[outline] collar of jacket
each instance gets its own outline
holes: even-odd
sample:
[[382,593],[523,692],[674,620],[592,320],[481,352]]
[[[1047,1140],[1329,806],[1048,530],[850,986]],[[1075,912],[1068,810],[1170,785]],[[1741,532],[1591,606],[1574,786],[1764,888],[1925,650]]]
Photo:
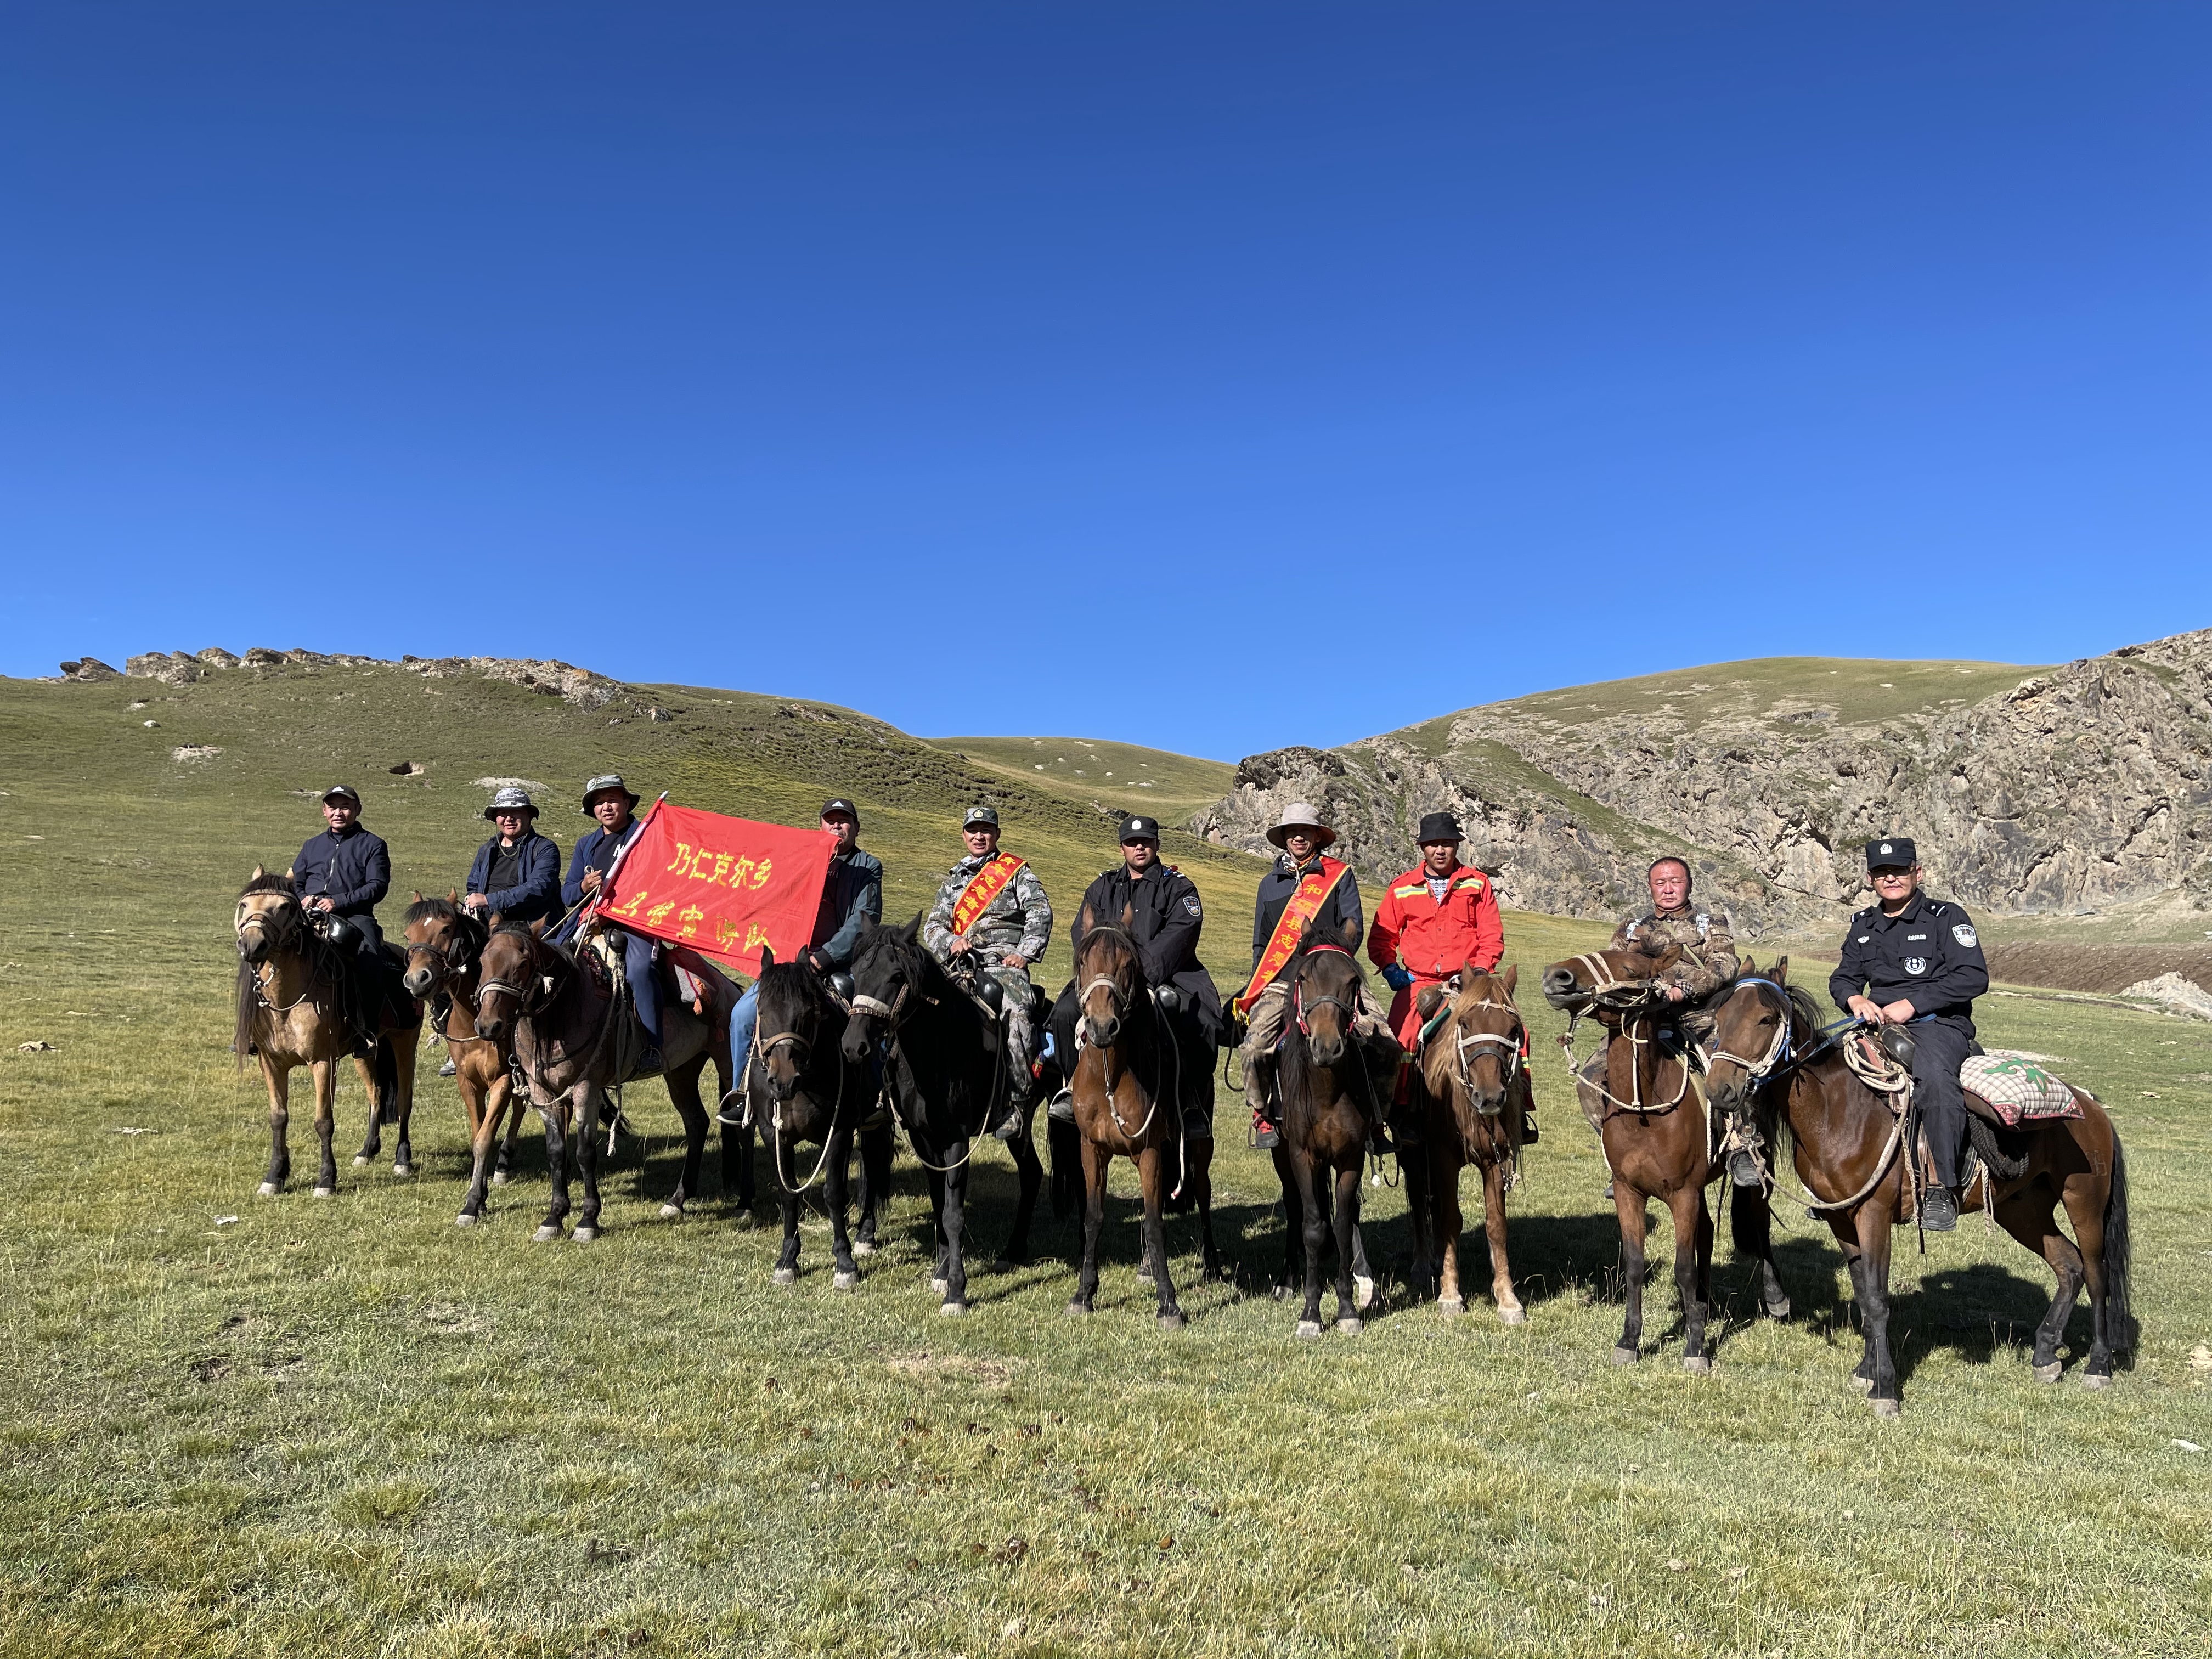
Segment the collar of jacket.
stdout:
[[1463,878],[1481,874],[1475,867],[1458,861],[1445,877],[1432,876],[1425,864],[1414,867],[1394,880],[1389,885],[1394,888],[1420,883],[1425,890],[1427,884],[1434,880],[1444,880],[1455,884]]
[[1902,909],[1893,916],[1885,912],[1878,902],[1875,908],[1876,922],[1883,926],[1908,924],[1917,920],[1925,899],[1924,891],[1916,890]]
[[1304,875],[1318,872],[1322,869],[1322,852],[1316,852],[1303,865],[1295,862],[1287,852],[1279,852],[1276,861],[1276,872],[1285,877],[1302,879]]

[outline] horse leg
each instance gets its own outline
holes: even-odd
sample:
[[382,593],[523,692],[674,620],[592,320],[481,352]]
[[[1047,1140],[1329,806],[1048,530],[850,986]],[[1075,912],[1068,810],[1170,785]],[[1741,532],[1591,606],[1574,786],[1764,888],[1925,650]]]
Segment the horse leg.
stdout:
[[669,1073],[665,1079],[672,1100],[684,1125],[685,1153],[678,1186],[659,1212],[662,1219],[681,1219],[690,1198],[701,1189],[702,1167],[709,1119],[698,1088],[698,1081],[704,1070],[703,1056],[696,1063],[680,1071]]
[[1464,1222],[1459,1193],[1460,1164],[1449,1145],[1435,1144],[1431,1162],[1431,1196],[1435,1212],[1433,1231],[1437,1241],[1439,1312],[1448,1317],[1462,1315],[1465,1310],[1460,1259]]
[[1705,1348],[1710,1293],[1710,1269],[1714,1230],[1703,1186],[1686,1186],[1674,1193],[1669,1205],[1675,1237],[1675,1279],[1683,1312],[1686,1341],[1683,1367],[1698,1375],[1711,1372],[1711,1361]]
[[1350,1168],[1335,1170],[1335,1231],[1338,1255],[1336,1330],[1346,1334],[1358,1334],[1364,1328],[1358,1310],[1375,1303],[1371,1276],[1364,1280],[1364,1295],[1354,1283],[1356,1258],[1360,1252],[1358,1222],[1361,1187],[1361,1165],[1356,1159]]
[[2081,1255],[2075,1245],[2055,1224],[2047,1194],[2039,1205],[2034,1195],[2042,1187],[2039,1182],[1994,1206],[1993,1216],[1999,1224],[2027,1249],[2044,1258],[2056,1273],[2057,1288],[2053,1301],[2037,1328],[2032,1371],[2038,1382],[2056,1383],[2063,1371],[2057,1352],[2085,1279]]
[[1322,1334],[1320,1321],[1320,1265],[1329,1225],[1326,1191],[1316,1180],[1309,1154],[1301,1147],[1291,1153],[1292,1177],[1297,1183],[1302,1224],[1298,1230],[1303,1250],[1303,1308],[1295,1334],[1303,1338],[1317,1338]]
[[947,1253],[946,1274],[947,1286],[939,1312],[951,1317],[964,1314],[968,1306],[965,1290],[967,1278],[964,1261],[965,1198],[968,1183],[969,1142],[964,1138],[955,1146],[951,1161],[955,1165],[945,1176],[946,1200],[944,1219]]
[[1214,1143],[1210,1138],[1185,1145],[1188,1164],[1186,1177],[1200,1217],[1201,1241],[1200,1283],[1220,1282],[1227,1277],[1217,1245],[1212,1223],[1212,1188],[1210,1170]]
[[1170,1273],[1163,1210],[1165,1189],[1166,1151],[1156,1143],[1140,1153],[1137,1162],[1145,1207],[1144,1234],[1146,1255],[1153,1272],[1158,1296],[1157,1317],[1160,1330],[1182,1329],[1186,1321],[1178,1304]]
[[824,1192],[832,1224],[833,1288],[856,1289],[860,1280],[849,1232],[850,1169],[854,1147],[854,1131],[848,1125],[832,1127],[827,1153]]
[[1886,1210],[1877,1215],[1870,1203],[1860,1206],[1857,1220],[1857,1236],[1863,1255],[1858,1285],[1871,1368],[1867,1370],[1870,1402],[1877,1415],[1893,1418],[1901,1413],[1901,1391],[1888,1339],[1890,1252],[1893,1237],[1892,1215]]
[[1493,1299],[1502,1322],[1510,1326],[1527,1323],[1527,1315],[1513,1288],[1507,1244],[1505,1176],[1507,1166],[1502,1158],[1482,1165],[1486,1231],[1491,1261]]
[[932,1206],[935,1252],[931,1288],[943,1298],[948,1291],[950,1261],[945,1218],[946,1197],[946,1176],[940,1170],[930,1169],[927,1172]]
[[598,1181],[600,1129],[605,1098],[599,1086],[588,1080],[580,1085],[581,1106],[573,1143],[584,1192],[572,1239],[580,1243],[592,1242],[599,1236],[601,1199]]
[[1731,1188],[1729,1199],[1733,1247],[1738,1256],[1756,1260],[1759,1267],[1759,1285],[1762,1310],[1767,1317],[1778,1320],[1789,1317],[1791,1305],[1781,1285],[1772,1249],[1770,1203],[1765,1193],[1759,1188]]
[[1012,1234],[996,1264],[1003,1267],[1026,1264],[1030,1257],[1030,1232],[1038,1197],[1043,1183],[1043,1168],[1027,1127],[1025,1109],[1024,1132],[1008,1145],[1017,1167],[1019,1183],[1017,1212]]
[[2112,1332],[2105,1249],[2106,1182],[2086,1173],[2069,1177],[2063,1185],[2061,1195],[2071,1223],[2090,1297],[2092,1316],[2092,1346],[2081,1375],[2081,1384],[2091,1389],[2108,1388],[2112,1382],[2114,1347],[2124,1345],[2125,1334]]
[[893,1152],[890,1127],[885,1125],[861,1132],[859,1137],[860,1174],[859,1206],[860,1212],[854,1248],[856,1255],[868,1255],[876,1252],[880,1212],[887,1207]]
[[1440,1159],[1440,1150],[1431,1147],[1410,1158],[1401,1150],[1398,1158],[1405,1189],[1413,1244],[1413,1258],[1409,1273],[1410,1289],[1416,1302],[1435,1294],[1437,1273],[1435,1232],[1434,1166]]
[[1273,1291],[1273,1300],[1285,1299],[1292,1285],[1298,1282],[1303,1263],[1304,1206],[1287,1152],[1279,1146],[1272,1155],[1279,1182],[1285,1222],[1282,1274]]
[[258,1190],[261,1196],[273,1196],[281,1192],[289,1176],[289,1164],[288,1139],[289,1068],[280,1069],[273,1057],[264,1048],[258,1055],[270,1101],[270,1152],[263,1182]]
[[419,1029],[399,1028],[386,1035],[398,1091],[398,1119],[393,1175],[401,1178],[410,1176],[415,1170],[411,1147],[411,1113],[414,1102]]
[[364,1059],[356,1055],[353,1062],[361,1077],[368,1103],[367,1135],[361,1149],[352,1160],[356,1167],[364,1166],[380,1152],[382,1104],[373,1059]]
[[1617,1173],[1613,1180],[1617,1216],[1622,1238],[1625,1312],[1624,1326],[1613,1355],[1614,1364],[1633,1364],[1639,1358],[1644,1322],[1643,1304],[1646,1266],[1646,1237],[1649,1223],[1645,1195]]
[[480,1218],[487,1194],[488,1164],[507,1103],[501,1091],[512,1085],[504,1077],[488,1088],[465,1060],[457,1067],[456,1082],[470,1125],[472,1160],[471,1178],[457,1221],[459,1225],[473,1225]]
[[[1376,1282],[1364,1247],[1364,1234],[1358,1222],[1358,1207],[1355,1203],[1353,1208],[1348,1259],[1350,1266],[1355,1307],[1364,1310],[1374,1305],[1376,1300]],[[1354,1191],[1357,1195],[1358,1184],[1355,1180]]]
[[1081,1155],[1085,1191],[1082,1241],[1077,1291],[1066,1309],[1070,1314],[1086,1315],[1092,1311],[1099,1278],[1097,1254],[1104,1213],[1104,1203],[1111,1153],[1086,1138],[1083,1140]]
[[537,1107],[544,1127],[550,1188],[548,1212],[534,1235],[536,1242],[548,1242],[562,1237],[562,1224],[570,1209],[567,1121],[569,1100],[564,1096]]
[[330,1197],[335,1193],[337,1176],[333,1148],[335,1128],[335,1098],[337,1079],[337,1061],[328,1060],[315,1062],[313,1068],[316,1100],[316,1125],[320,1151],[320,1163],[318,1182],[313,1194],[317,1197]]
[[[800,1203],[799,1194],[780,1190],[779,1206],[782,1224],[782,1240],[781,1250],[772,1274],[771,1282],[778,1286],[796,1284],[798,1277],[797,1265],[802,1246],[799,1231]],[[779,1176],[782,1174],[780,1146],[772,1143],[771,1151],[776,1157]]]

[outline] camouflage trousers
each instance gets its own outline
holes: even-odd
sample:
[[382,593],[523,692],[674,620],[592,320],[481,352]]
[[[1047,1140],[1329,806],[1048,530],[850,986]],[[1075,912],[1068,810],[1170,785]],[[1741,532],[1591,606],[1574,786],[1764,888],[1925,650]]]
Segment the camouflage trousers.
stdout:
[[[1289,984],[1279,980],[1263,989],[1247,1015],[1247,1036],[1239,1051],[1245,1078],[1261,1079],[1272,1093],[1273,1051],[1291,1021],[1291,995]],[[1390,1035],[1383,1008],[1376,1002],[1364,981],[1358,985],[1352,1032],[1357,1041],[1370,1042],[1378,1035]]]
[[[1577,1097],[1582,1110],[1593,1130],[1601,1132],[1607,1107],[1602,1093],[1612,1036],[1608,1036],[1583,1066],[1577,1076]],[[1710,1043],[1714,1028],[1714,1018],[1704,1009],[1692,1009],[1682,1013],[1675,1023],[1686,1042],[1701,1047]],[[1703,1065],[1692,1054],[1691,1064],[1702,1075]]]
[[1002,1026],[1006,1042],[1006,1067],[1009,1097],[1018,1103],[1026,1101],[1033,1086],[1031,1066],[1036,1058],[1037,1044],[1031,1010],[1033,996],[1031,981],[1023,969],[995,967],[986,971],[1003,992]]

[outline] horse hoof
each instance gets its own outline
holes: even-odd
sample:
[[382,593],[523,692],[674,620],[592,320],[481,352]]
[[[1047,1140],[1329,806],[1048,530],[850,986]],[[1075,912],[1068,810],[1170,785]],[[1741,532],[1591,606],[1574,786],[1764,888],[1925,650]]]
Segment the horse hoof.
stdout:
[[1873,1388],[1872,1378],[1854,1374],[1849,1380],[1850,1386],[1860,1393],[1870,1395]]
[[2063,1374],[2063,1363],[2055,1360],[2045,1364],[2037,1364],[2033,1369],[2033,1376],[2039,1383],[2055,1384],[2060,1380]]
[[1185,1316],[1179,1311],[1169,1313],[1164,1313],[1158,1316],[1158,1328],[1164,1332],[1177,1331],[1185,1328],[1187,1322]]
[[856,1257],[870,1256],[877,1253],[878,1246],[872,1240],[856,1240],[852,1246],[853,1253]]
[[752,1231],[758,1224],[757,1218],[749,1209],[740,1210],[733,1223],[734,1227],[739,1231]]
[[281,1190],[280,1184],[275,1182],[265,1181],[258,1188],[258,1196],[267,1197],[277,1195]]
[[1354,1276],[1354,1305],[1363,1310],[1374,1307],[1376,1300],[1376,1281],[1370,1277]]
[[933,1276],[930,1282],[930,1287],[934,1293],[939,1294],[941,1297],[945,1297],[949,1289],[949,1280],[942,1276]]
[[1682,1361],[1683,1369],[1691,1375],[1710,1375],[1712,1370],[1712,1362],[1708,1356],[1686,1356]]
[[533,1233],[533,1242],[542,1243],[556,1241],[562,1237],[562,1229],[558,1224],[550,1223],[540,1225]]
[[392,1173],[395,1178],[404,1179],[412,1177],[414,1172],[413,1165],[407,1164],[394,1164]]
[[1616,1366],[1632,1365],[1638,1362],[1639,1353],[1638,1348],[1624,1346],[1617,1346],[1612,1352],[1612,1364]]
[[1522,1307],[1516,1305],[1509,1307],[1502,1306],[1498,1310],[1502,1323],[1510,1326],[1526,1325],[1528,1317]]
[[495,1171],[489,1178],[489,1184],[495,1186],[504,1186],[509,1183],[509,1176],[506,1171]]
[[1156,1281],[1149,1270],[1139,1269],[1136,1276],[1136,1284],[1139,1288],[1149,1290],[1156,1288]]
[[778,1267],[772,1272],[771,1281],[773,1285],[787,1286],[797,1284],[799,1276],[796,1269],[789,1267]]
[[2111,1376],[2092,1372],[2085,1372],[2081,1378],[2081,1387],[2094,1390],[2100,1390],[2110,1388],[2114,1381]]
[[685,1211],[682,1206],[672,1202],[662,1206],[659,1211],[659,1218],[664,1220],[679,1220],[684,1218]]
[[1791,1312],[1791,1304],[1786,1297],[1773,1303],[1765,1304],[1763,1310],[1766,1318],[1779,1321],[1789,1319]]
[[1322,1335],[1322,1328],[1317,1321],[1300,1320],[1296,1327],[1296,1336],[1303,1340],[1317,1340]]
[[960,1317],[964,1316],[968,1310],[966,1304],[958,1302],[946,1301],[940,1307],[940,1315],[946,1317]]
[[476,1215],[465,1212],[457,1215],[455,1223],[457,1226],[465,1227],[476,1224],[478,1218]]
[[357,1154],[353,1160],[354,1166],[357,1168],[366,1166],[370,1162],[369,1154]]
[[574,1242],[580,1244],[593,1242],[599,1236],[600,1230],[596,1226],[579,1224],[574,1231],[572,1237]]
[[1079,1296],[1071,1299],[1065,1310],[1066,1314],[1075,1316],[1088,1316],[1092,1310],[1090,1304]]
[[1335,1320],[1334,1328],[1339,1334],[1349,1336],[1360,1334],[1364,1329],[1364,1322],[1355,1316],[1343,1316]]
[[1440,1300],[1437,1304],[1437,1310],[1440,1315],[1448,1318],[1463,1316],[1466,1310],[1464,1300],[1455,1298],[1449,1300]]
[[857,1273],[840,1270],[833,1274],[833,1289],[849,1291],[857,1288],[860,1279]]
[[1878,1418],[1895,1419],[1901,1416],[1901,1403],[1899,1400],[1877,1399],[1871,1401],[1874,1413]]
[[319,1186],[313,1189],[312,1196],[316,1199],[328,1199],[334,1196],[335,1188],[331,1186]]

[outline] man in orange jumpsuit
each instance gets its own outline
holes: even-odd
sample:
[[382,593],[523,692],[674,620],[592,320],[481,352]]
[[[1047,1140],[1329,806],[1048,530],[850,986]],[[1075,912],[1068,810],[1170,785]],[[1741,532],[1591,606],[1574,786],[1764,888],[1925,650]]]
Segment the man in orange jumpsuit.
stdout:
[[[1462,831],[1449,811],[1425,814],[1418,832],[1423,862],[1388,884],[1370,931],[1368,953],[1395,994],[1388,1018],[1411,1064],[1416,1064],[1422,1017],[1416,1005],[1421,989],[1442,985],[1468,965],[1487,973],[1498,966],[1504,951],[1502,921],[1492,884],[1482,872],[1460,861]],[[1393,1134],[1401,1146],[1417,1127],[1403,1111],[1393,1113]],[[1406,1102],[1406,1078],[1401,1075],[1398,1104]]]

